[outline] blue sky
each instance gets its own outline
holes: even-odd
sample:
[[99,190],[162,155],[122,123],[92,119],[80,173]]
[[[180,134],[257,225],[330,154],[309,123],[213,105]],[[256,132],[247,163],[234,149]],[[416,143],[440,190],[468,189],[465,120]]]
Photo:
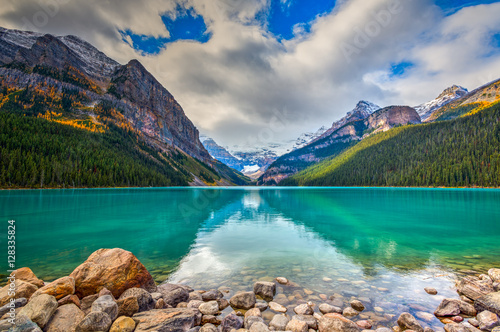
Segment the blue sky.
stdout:
[[[263,10],[259,12],[256,18],[267,31],[271,33],[280,41],[292,39],[295,35],[294,28],[300,28],[301,33],[308,33],[312,22],[319,16],[330,13],[335,6],[337,0],[317,0],[313,1],[305,0],[271,0],[270,4]],[[157,54],[171,43],[181,40],[190,40],[205,43],[211,38],[203,17],[190,8],[183,8],[178,5],[174,13],[168,13],[161,16],[163,22],[170,34],[170,38],[148,36],[135,34],[128,30],[120,31],[123,39],[130,37],[134,49],[146,55],[152,55]],[[493,0],[436,0],[435,2],[442,10],[445,15],[450,15],[465,7],[480,4],[487,4],[497,2]],[[395,71],[403,73],[406,62],[402,63]],[[497,35],[493,41],[498,41]]]

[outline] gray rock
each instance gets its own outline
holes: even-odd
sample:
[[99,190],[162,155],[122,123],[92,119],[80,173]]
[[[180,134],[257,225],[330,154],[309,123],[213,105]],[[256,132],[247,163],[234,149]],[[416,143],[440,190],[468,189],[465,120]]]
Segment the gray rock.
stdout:
[[350,303],[351,307],[357,311],[361,312],[362,311],[366,308],[365,307],[361,301],[357,300],[352,300]]
[[167,304],[175,308],[179,303],[184,302],[188,302],[189,298],[189,292],[185,287],[181,285],[172,284],[166,283],[168,284],[162,284],[157,287],[157,292],[160,292],[163,296],[163,298]]
[[233,329],[237,330],[243,327],[243,319],[233,314],[229,314],[229,315],[225,317],[222,321],[220,325],[221,332],[229,332]]
[[213,300],[213,301],[206,302],[200,305],[198,308],[201,313],[205,315],[216,315],[219,311],[219,305],[217,301]]
[[454,299],[444,299],[440,304],[434,313],[438,317],[457,316],[455,315],[464,314],[470,316],[476,316],[476,309],[470,304],[460,300]]
[[189,293],[188,301],[196,300],[203,301],[202,295],[197,291],[194,291]]
[[479,298],[495,291],[492,284],[491,280],[481,280],[476,277],[469,276],[461,279],[457,286],[458,292],[468,297],[474,301]]
[[27,303],[28,302],[26,298],[18,298],[1,307],[0,308],[0,317],[1,317],[11,310],[12,307],[14,309],[25,306]]
[[202,300],[205,301],[209,301],[218,300],[223,298],[223,294],[219,290],[213,289],[201,294]]
[[286,315],[282,314],[276,314],[272,319],[269,325],[272,328],[277,331],[285,331],[287,325],[290,320]]
[[323,303],[319,305],[319,310],[322,314],[333,313],[342,313],[342,309],[338,307],[331,305],[327,303]]
[[340,315],[336,314],[328,314],[324,316],[319,320],[319,332],[359,332],[360,328],[352,321]]
[[112,320],[107,313],[100,311],[98,312],[91,312],[87,315],[78,323],[76,327],[75,332],[89,332],[108,331],[112,324]]
[[201,315],[197,309],[181,308],[169,308],[167,309],[155,309],[148,311],[137,313],[132,317],[136,323],[136,327],[135,332],[167,331],[186,331],[201,324]]
[[500,269],[496,268],[493,268],[488,271],[488,273],[489,277],[495,282],[500,282]]
[[427,292],[425,293],[427,293],[431,295],[437,295],[438,293],[436,289],[431,287],[427,287],[423,289]]
[[405,312],[400,315],[397,321],[398,325],[403,329],[409,329],[413,330],[417,332],[424,332],[424,330],[422,327],[418,322],[414,316],[413,316],[409,313]]
[[98,298],[98,294],[95,294],[84,297],[80,302],[80,307],[82,311],[86,314],[87,314],[90,312],[93,302]]
[[155,302],[156,303],[160,298],[164,298],[163,297],[162,293],[158,292],[157,292],[150,293],[151,296]]
[[221,311],[225,309],[230,306],[229,301],[223,298],[218,300],[217,301],[217,302],[219,306],[219,310],[221,310]]
[[276,293],[276,285],[274,282],[260,281],[259,281],[254,284],[254,293],[258,296],[267,301],[272,301]]
[[201,300],[192,300],[188,303],[187,307],[189,308],[193,308],[198,309],[204,302]]
[[314,312],[312,308],[307,304],[300,304],[294,308],[294,312],[297,314],[302,315],[312,315]]
[[255,306],[256,300],[255,294],[252,292],[239,292],[232,296],[230,300],[231,301],[229,301],[232,308],[237,309],[242,309],[247,310]]
[[261,300],[257,300],[255,306],[255,308],[258,308],[261,312],[267,310],[269,306],[269,304],[265,301]]
[[113,322],[118,316],[118,306],[111,295],[105,295],[100,297],[95,301],[94,301],[91,308],[91,312],[104,312],[108,314],[108,315],[111,319]]
[[289,284],[287,283],[289,282],[287,278],[283,277],[278,277],[277,276],[276,281],[279,283],[283,285]]
[[65,332],[74,331],[79,322],[86,316],[75,304],[71,303],[58,307],[51,319],[49,321],[45,328],[45,332]]
[[257,322],[253,324],[252,325],[249,330],[251,332],[269,332],[269,328],[267,326],[264,322]]
[[123,299],[129,297],[135,297],[137,300],[139,307],[139,312],[150,310],[154,308],[156,303],[150,293],[145,290],[141,288],[131,288],[123,292],[119,299]]
[[475,309],[479,312],[484,311],[489,311],[494,313],[498,315],[500,315],[500,292],[495,292],[481,297],[476,300],[474,304]]
[[318,323],[316,319],[311,315],[296,315],[291,319],[294,319],[308,323],[307,324],[309,329],[312,329],[317,330],[318,328]]
[[249,330],[253,324],[257,323],[258,322],[264,322],[263,318],[258,316],[249,316],[244,319],[244,327]]
[[484,311],[480,313],[479,313],[476,318],[478,320],[479,324],[479,329],[483,330],[484,331],[491,331],[494,327],[499,326],[500,326],[500,322],[497,315],[489,311]]
[[6,320],[0,321],[0,331],[17,332],[42,332],[42,330],[37,324],[32,321],[27,317],[22,315],[17,315],[14,322],[14,325],[10,322]]
[[36,323],[39,327],[43,329],[56,310],[58,306],[57,299],[53,296],[45,294],[41,294],[29,301],[27,305],[23,307],[19,313],[19,315],[23,315],[27,317],[32,321]]
[[200,328],[198,332],[218,332],[218,330],[216,326],[210,323],[207,323]]

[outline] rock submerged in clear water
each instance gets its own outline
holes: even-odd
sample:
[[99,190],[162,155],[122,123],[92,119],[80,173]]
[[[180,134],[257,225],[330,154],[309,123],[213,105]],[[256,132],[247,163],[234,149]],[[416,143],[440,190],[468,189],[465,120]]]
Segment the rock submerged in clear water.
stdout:
[[255,295],[259,296],[263,299],[267,301],[272,301],[276,293],[276,285],[274,282],[260,281],[259,281],[254,284],[254,291]]
[[246,310],[250,309],[255,305],[256,301],[256,297],[254,293],[252,292],[239,292],[234,295],[233,295],[229,301],[230,304],[232,308],[237,309],[242,309]]

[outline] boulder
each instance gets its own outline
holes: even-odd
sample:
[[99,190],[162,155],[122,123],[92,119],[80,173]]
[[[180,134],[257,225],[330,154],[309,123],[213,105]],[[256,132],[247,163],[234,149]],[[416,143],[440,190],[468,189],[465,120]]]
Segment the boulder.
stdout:
[[286,326],[286,331],[297,332],[308,332],[308,325],[306,322],[294,319],[293,319],[289,321]]
[[488,273],[489,277],[495,282],[500,282],[500,269],[496,268],[493,268],[488,271]]
[[123,316],[120,317],[114,321],[109,331],[110,332],[133,332],[135,328],[135,322],[132,318]]
[[98,294],[94,294],[83,298],[80,302],[81,306],[80,307],[82,311],[86,314],[87,314],[90,312],[93,302],[99,297]]
[[223,294],[219,290],[213,289],[201,294],[202,300],[205,301],[209,301],[218,300],[222,298],[223,298]]
[[59,306],[50,320],[43,331],[47,332],[74,332],[78,323],[86,316],[75,304],[71,303],[65,305]]
[[476,315],[476,310],[473,305],[460,300],[454,299],[444,299],[440,304],[434,313],[438,317],[457,316],[455,315],[463,314],[468,316],[472,316]]
[[330,305],[331,304],[325,303],[323,303],[318,306],[319,310],[322,314],[333,313],[342,313],[342,309],[338,307]]
[[214,300],[215,301],[204,302],[206,303],[201,304],[198,308],[201,313],[205,315],[216,315],[219,311],[219,307],[218,302]]
[[460,280],[457,286],[458,291],[462,294],[475,301],[477,299],[481,297],[490,293],[494,292],[494,289],[491,280],[481,280],[476,277],[469,276],[464,278]]
[[361,301],[357,300],[354,300],[350,301],[350,306],[357,311],[361,312],[362,311],[366,308],[365,307]]
[[267,325],[263,322],[257,322],[253,324],[252,325],[249,330],[251,332],[269,332],[269,329]]
[[77,325],[74,332],[93,332],[108,331],[112,325],[112,321],[108,314],[104,312],[100,311],[98,312],[91,312],[82,319]]
[[81,303],[79,299],[76,295],[68,295],[58,300],[58,305],[61,306],[68,304],[74,304],[78,307],[81,308]]
[[489,311],[484,311],[480,313],[479,313],[476,318],[478,320],[479,324],[479,329],[485,331],[491,331],[494,327],[499,326],[500,326],[500,322],[498,316],[495,314]]
[[276,293],[276,285],[274,282],[260,281],[259,281],[254,284],[254,291],[255,295],[259,296],[263,299],[267,301],[272,301]]
[[0,321],[0,331],[17,332],[42,332],[42,330],[35,322],[31,321],[28,317],[24,316],[17,315],[14,322],[14,326],[7,320]]
[[24,281],[34,285],[38,287],[39,288],[44,286],[45,285],[43,281],[37,278],[30,268],[26,267],[21,268],[17,269],[10,274],[11,278],[13,275],[16,279]]
[[5,314],[11,310],[12,307],[14,309],[19,308],[25,306],[27,303],[28,302],[26,298],[19,298],[12,301],[1,307],[0,308],[0,317],[4,316]]
[[91,312],[105,312],[111,319],[113,322],[118,316],[118,306],[111,295],[105,295],[98,298],[98,299],[94,301],[91,307]]
[[141,288],[130,288],[123,292],[119,299],[123,299],[129,297],[135,297],[137,300],[139,307],[139,312],[150,310],[154,308],[155,308],[155,302],[152,297],[150,293],[145,290]]
[[474,304],[475,309],[479,312],[484,311],[489,311],[494,313],[498,315],[500,315],[500,292],[495,292],[481,297],[476,300]]
[[137,313],[132,317],[136,324],[135,332],[166,331],[186,331],[200,324],[201,320],[201,315],[198,310],[186,308],[170,308],[166,309],[155,309],[148,311]]
[[229,332],[233,329],[237,330],[243,327],[243,320],[239,317],[234,314],[228,314],[222,321],[220,325],[221,332]]
[[184,302],[189,302],[189,293],[183,286],[174,284],[167,283],[159,285],[157,289],[163,296],[165,303],[175,308],[179,303]]
[[70,276],[74,278],[75,282],[75,293],[81,298],[97,293],[104,288],[109,289],[115,298],[119,298],[124,291],[130,288],[136,287],[143,288],[151,292],[156,291],[156,285],[151,275],[140,261],[130,252],[116,248],[114,249],[100,249],[91,254],[87,260],[73,271]]
[[[29,300],[31,296],[35,293],[38,288],[34,285],[30,283],[17,279],[16,279],[13,286],[9,280],[7,285],[0,289],[0,307],[5,305],[9,303],[11,298],[17,299],[21,298],[25,298]],[[10,290],[11,286],[16,290],[14,296],[9,295]]]
[[27,317],[32,321],[36,323],[39,327],[43,329],[50,319],[56,310],[58,306],[57,299],[56,301],[55,297],[47,294],[42,294],[29,301],[27,305],[23,307],[19,313],[19,315],[23,315]]
[[276,331],[285,331],[286,329],[286,327],[290,320],[286,315],[282,314],[276,314],[278,315],[274,315],[269,325],[272,328]]
[[269,308],[274,311],[276,312],[285,313],[287,310],[287,308],[280,304],[272,301],[273,302],[269,302]]
[[352,321],[346,318],[339,314],[333,313],[328,313],[323,316],[319,321],[318,327],[320,332],[359,332],[360,328]]
[[256,301],[256,297],[254,293],[252,292],[239,292],[232,296],[230,300],[230,304],[233,309],[242,309],[246,310],[250,309],[255,306]]
[[138,312],[139,312],[139,306],[137,298],[132,296],[130,296],[125,298],[117,300],[116,302],[118,307],[118,316],[124,316],[131,317]]
[[294,308],[294,312],[297,314],[304,315],[312,315],[314,312],[312,308],[306,303],[298,305]]
[[437,295],[438,293],[436,289],[431,287],[428,287],[424,288],[424,289],[427,294],[433,295]]
[[296,315],[291,319],[293,319],[305,322],[307,323],[309,329],[312,329],[317,330],[318,328],[318,323],[316,319],[311,315]]
[[398,325],[403,329],[410,329],[416,332],[424,332],[424,330],[420,324],[418,322],[414,316],[413,316],[409,313],[405,312],[400,315],[397,321]]
[[71,277],[64,277],[56,280],[48,284],[43,287],[38,289],[32,296],[34,297],[43,294],[47,294],[53,296],[58,300],[68,295],[73,295],[75,292],[75,280]]

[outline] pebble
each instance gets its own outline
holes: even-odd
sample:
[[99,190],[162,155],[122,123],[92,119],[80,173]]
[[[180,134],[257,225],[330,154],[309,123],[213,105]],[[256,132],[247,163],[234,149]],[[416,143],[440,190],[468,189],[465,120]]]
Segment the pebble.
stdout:
[[431,287],[428,287],[424,288],[425,292],[431,295],[437,295],[438,293],[436,289]]
[[359,320],[361,321],[357,321],[356,323],[359,327],[363,329],[370,330],[372,328],[372,324],[367,320]]
[[285,285],[289,283],[287,282],[289,282],[287,278],[283,277],[277,277],[276,280],[279,284]]
[[269,302],[269,308],[274,311],[282,313],[285,313],[287,310],[287,308],[280,304],[272,301],[273,302]]

